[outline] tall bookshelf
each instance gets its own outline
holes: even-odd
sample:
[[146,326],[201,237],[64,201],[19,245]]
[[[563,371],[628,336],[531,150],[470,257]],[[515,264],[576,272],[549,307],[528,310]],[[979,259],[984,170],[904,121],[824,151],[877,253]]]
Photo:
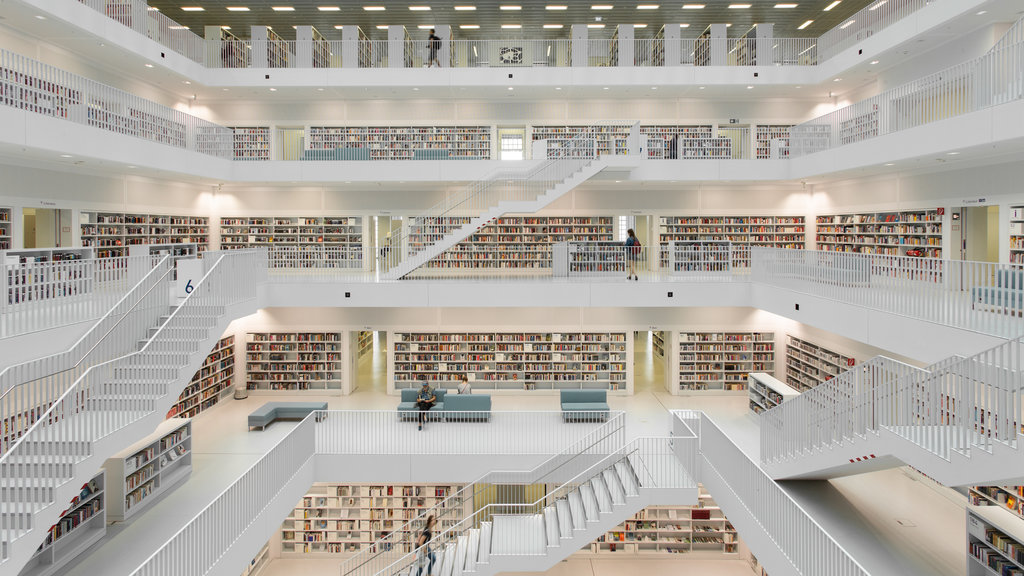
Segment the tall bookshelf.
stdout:
[[852,368],[856,363],[855,358],[841,354],[824,347],[796,337],[791,335],[787,335],[786,358],[786,383],[800,391],[806,391]]
[[304,267],[361,269],[363,265],[363,218],[354,216],[297,217],[267,216],[263,217],[221,217],[220,222],[220,235],[221,249],[226,250],[279,246],[295,249],[293,254],[277,254],[278,261],[271,257],[270,267]]
[[755,415],[776,407],[793,398],[799,396],[799,391],[789,386],[770,375],[763,373],[751,373],[748,380],[749,408]]
[[596,153],[600,155],[623,155],[628,153],[628,147],[629,125],[587,126],[550,125],[532,126],[532,141],[547,140],[549,150],[556,150],[566,145],[573,139],[592,129],[596,147]]
[[339,148],[370,148],[370,160],[405,160],[414,158],[414,150],[431,149],[446,149],[452,159],[491,159],[491,138],[492,126],[476,126],[426,126],[404,127],[335,127],[313,126],[307,129],[307,148],[311,150],[331,150]]
[[287,41],[268,26],[266,29],[267,66],[271,68],[285,68],[289,67],[290,53],[290,49]]
[[[669,265],[669,247],[672,242],[696,243],[703,242],[727,241],[739,246],[759,246],[792,249],[804,249],[806,224],[804,216],[660,216],[659,239],[662,268]],[[746,253],[738,252],[733,255],[733,265],[747,267],[749,263]]]
[[1021,517],[1006,509],[998,506],[970,505],[966,509],[967,523],[968,576],[1016,576],[1024,573],[1024,524]]
[[[640,127],[640,133],[648,135],[648,157],[660,159],[707,159],[722,158],[727,159],[732,157],[732,141],[728,138],[717,138],[712,125],[653,125]],[[673,137],[677,139],[675,146],[675,154],[672,153],[672,143]]]
[[94,247],[99,258],[127,255],[127,247],[137,245],[195,243],[200,253],[208,248],[209,219],[205,217],[149,214],[133,214],[114,212],[82,212],[80,218],[81,243],[83,247]]
[[[318,482],[314,484],[283,523],[281,529],[282,557],[316,555],[353,554],[368,548],[378,539],[396,532],[400,534],[392,551],[409,553],[417,532],[423,526],[414,526],[412,531],[403,530],[406,523],[460,490],[464,486],[457,484],[339,484]],[[452,514],[439,519],[435,527],[435,534],[451,528],[464,514]]]
[[774,373],[774,333],[768,332],[681,332],[679,342],[679,391],[705,390],[730,391],[746,391],[749,372]]
[[268,333],[248,333],[246,347],[246,371],[247,389],[251,391],[307,391],[344,390],[346,394],[350,392],[343,384],[343,334],[336,332],[298,332]]
[[57,522],[49,528],[44,541],[35,553],[22,569],[18,576],[49,576],[58,572],[76,557],[106,535],[106,500],[104,471],[100,470],[96,475],[81,487],[79,495],[74,497]]
[[176,417],[191,418],[216,404],[231,392],[234,374],[234,335],[230,335],[219,340],[200,368],[180,395],[178,401],[167,414],[167,418]]
[[755,135],[756,144],[755,151],[755,159],[772,159],[772,143],[776,140],[782,140],[787,150],[792,125],[757,125]]
[[738,557],[739,553],[737,532],[710,495],[700,486],[698,505],[692,506],[649,506],[627,520],[600,536],[582,551],[599,555],[644,555],[693,554]]
[[190,419],[172,418],[161,423],[152,434],[106,460],[104,467],[108,476],[108,516],[111,521],[125,521],[149,506],[160,496],[172,490],[187,479],[192,469],[192,432]]
[[12,248],[13,244],[12,240],[13,236],[12,229],[12,208],[0,207],[0,250],[8,250]]
[[[1011,206],[1010,223],[1010,244],[1009,263],[1024,264],[1024,206]],[[0,218],[2,218],[2,212],[0,212]],[[3,239],[0,239],[1,244]]]
[[358,331],[358,358],[372,351],[373,345],[373,336],[374,332],[370,331]]
[[616,391],[627,391],[630,359],[626,332],[518,332],[512,333],[466,332],[443,333],[399,332],[388,337],[394,348],[391,380],[397,389],[418,387],[423,377],[434,387],[454,388],[464,374],[477,390],[510,391],[521,390],[602,389]]
[[942,258],[942,218],[936,209],[916,210],[817,216],[816,243],[819,250],[868,254],[907,255],[907,251],[920,251],[921,256],[932,258]]
[[238,161],[270,161],[270,127],[231,127],[233,134],[232,140],[233,158]]
[[664,359],[666,346],[664,337],[665,333],[661,331],[652,331],[652,345],[655,356]]
[[[551,247],[558,242],[610,242],[614,240],[614,217],[608,216],[541,217],[537,216],[511,216],[497,219],[429,262],[427,268],[486,270],[515,269],[547,269],[551,267]],[[464,222],[440,222],[437,230],[425,229],[419,233],[410,235],[410,245],[435,242],[449,229]]]

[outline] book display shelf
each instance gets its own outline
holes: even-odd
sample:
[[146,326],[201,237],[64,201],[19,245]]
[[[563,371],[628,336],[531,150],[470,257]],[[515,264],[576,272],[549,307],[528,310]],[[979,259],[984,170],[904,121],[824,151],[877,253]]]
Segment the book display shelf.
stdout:
[[172,418],[162,422],[152,434],[106,460],[104,467],[108,476],[108,519],[112,521],[124,521],[144,510],[157,500],[159,496],[167,493],[185,481],[192,472],[192,443],[191,420],[182,418]]
[[1024,521],[1011,511],[999,506],[969,505],[966,510],[967,522],[967,576],[1024,576]]
[[205,251],[208,247],[208,231],[209,219],[205,217],[145,214],[131,214],[111,212],[82,212],[80,216],[80,229],[82,246],[95,248],[97,257],[101,258],[127,255],[127,246],[154,244],[196,244],[199,252]]
[[809,390],[851,368],[856,364],[855,358],[838,353],[821,346],[791,335],[787,335],[786,358],[786,383],[801,392]]
[[[1010,223],[1010,249],[1009,262],[1017,264],[1024,264],[1024,206],[1011,206]],[[2,222],[0,222],[0,234],[2,234]],[[2,209],[0,209],[0,218],[2,218]],[[4,241],[0,238],[0,245]]]
[[232,140],[233,158],[237,161],[265,161],[270,160],[270,127],[231,127],[233,134]]
[[775,407],[790,399],[799,396],[800,392],[794,389],[775,378],[765,373],[751,373],[748,380],[749,408],[755,415]]
[[1006,508],[1020,518],[1020,522],[1024,522],[1024,486],[970,486],[968,492],[969,500],[972,505],[979,506],[994,506]]
[[344,391],[345,395],[351,392],[348,386],[343,386],[343,334],[335,332],[310,332],[264,333],[248,333],[246,347],[246,371],[247,389],[251,391],[322,391],[327,390]]
[[94,273],[95,263],[75,261],[93,258],[93,250],[88,248],[70,249],[49,249],[6,250],[0,252],[0,264],[22,264],[4,269],[4,276],[0,279],[9,305],[46,300],[70,298],[91,293],[94,288]]
[[[755,159],[780,159],[788,156],[788,149],[791,125],[757,125],[755,135],[756,142],[755,151]],[[776,140],[782,140],[781,154],[773,155],[772,150],[772,143]]]
[[[640,131],[648,136],[648,157],[655,159],[699,159],[732,158],[732,139],[716,137],[713,127],[709,125],[653,125],[651,126],[641,126]],[[672,142],[673,138],[677,138],[674,153]]]
[[774,332],[682,332],[679,336],[679,391],[705,390],[728,391],[746,391],[748,375],[752,372],[774,373]]
[[372,351],[373,345],[373,331],[358,331],[358,358]]
[[[628,153],[628,147],[629,125],[609,125],[593,127],[596,153],[600,155],[624,155]],[[567,145],[569,141],[581,135],[588,130],[591,126],[548,125],[548,126],[532,126],[532,141],[548,140],[548,150],[557,150]],[[617,49],[612,52],[617,58]]]
[[167,418],[178,417],[191,418],[216,404],[232,391],[234,372],[234,334],[219,340],[200,368],[180,395],[178,401],[167,414]]
[[654,353],[658,358],[665,358],[665,337],[664,332],[658,331],[652,331],[652,345]]
[[60,519],[49,529],[43,543],[21,571],[18,576],[49,576],[58,572],[76,557],[106,535],[106,500],[104,471],[100,470],[90,481],[82,485],[80,493],[72,499],[67,509],[61,513]]
[[[609,216],[546,217],[530,216],[507,216],[495,220],[429,262],[426,268],[439,269],[494,270],[509,269],[550,269],[552,265],[551,249],[554,244],[560,242],[610,242],[614,240],[614,218]],[[445,222],[439,222],[436,230],[427,227],[422,234],[410,234],[410,247],[416,243],[432,243],[453,227],[464,223],[448,217]]]
[[898,255],[918,255],[931,258],[942,258],[942,217],[935,209],[817,216],[816,240],[817,250],[873,254]]
[[12,208],[0,207],[0,250],[7,250],[11,249],[13,245],[12,240],[13,236],[12,227]]
[[221,217],[220,222],[220,235],[221,249],[228,250],[258,247],[287,247],[295,250],[271,254],[270,268],[328,268],[359,269],[363,268],[363,221],[362,217],[342,216],[308,217],[270,217]]
[[290,53],[288,42],[268,26],[266,30],[267,65],[271,68],[285,68],[289,67]]
[[[371,160],[401,160],[418,159],[416,150],[446,150],[448,158],[463,159],[491,159],[491,126],[427,126],[405,127],[332,127],[312,126],[307,129],[309,150],[332,150],[340,148],[369,148]],[[431,155],[430,159],[438,159],[438,156]]]
[[434,387],[455,388],[461,376],[465,375],[477,391],[521,391],[579,389],[627,390],[631,347],[624,332],[553,332],[499,333],[478,332],[456,333],[400,333],[389,334],[388,341],[394,343],[393,364],[389,366],[389,379],[397,389],[418,387],[423,377]]
[[631,555],[700,554],[725,555],[729,557],[739,557],[738,538],[735,529],[711,497],[701,486],[698,506],[650,506],[596,539],[589,546],[589,552],[600,555],[607,554]]
[[[792,249],[805,249],[805,218],[800,216],[660,216],[659,240],[661,247],[662,267],[668,266],[668,247],[671,242],[685,242],[689,243],[715,241],[727,241],[737,245],[758,246]],[[750,263],[745,253],[737,252],[733,259],[733,265],[746,267]]]
[[[391,550],[401,553],[409,553],[417,530],[422,530],[422,526],[414,526],[412,532],[404,530],[406,523],[460,490],[464,486],[459,484],[339,484],[318,482],[313,485],[281,526],[282,557],[313,555],[354,554],[369,547],[377,540],[392,533],[400,533]],[[434,534],[452,527],[464,514],[450,514],[437,520]]]

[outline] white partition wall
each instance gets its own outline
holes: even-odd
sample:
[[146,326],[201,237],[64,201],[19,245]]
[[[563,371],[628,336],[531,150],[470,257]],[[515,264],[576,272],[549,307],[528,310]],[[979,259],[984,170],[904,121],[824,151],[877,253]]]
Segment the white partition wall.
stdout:
[[682,59],[681,26],[678,24],[666,24],[662,29],[663,34],[665,66],[677,66],[681,65]]
[[635,48],[634,36],[634,28],[633,24],[619,24],[617,27],[617,33],[618,43],[617,47],[618,53],[618,66],[623,67],[632,67],[634,64]]
[[268,53],[269,30],[267,26],[257,25],[251,27],[251,48],[250,52],[251,62],[251,67],[256,68],[269,68]]
[[588,29],[585,24],[573,24],[571,27],[571,36],[572,40],[571,51],[571,65],[574,67],[586,67],[588,64]]

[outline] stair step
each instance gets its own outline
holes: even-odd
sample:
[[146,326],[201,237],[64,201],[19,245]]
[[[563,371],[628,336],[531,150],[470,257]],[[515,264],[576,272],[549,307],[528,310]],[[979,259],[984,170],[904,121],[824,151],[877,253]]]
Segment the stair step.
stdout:
[[478,555],[481,534],[479,528],[470,528],[468,532],[467,552],[464,567],[464,572],[476,572],[477,553]]
[[458,536],[456,543],[455,560],[453,566],[452,576],[462,576],[464,570],[465,560],[467,552],[467,536],[463,534]]
[[573,528],[576,530],[581,530],[585,529],[586,517],[585,517],[583,501],[579,490],[577,489],[569,493],[568,500],[572,521]]
[[618,475],[628,496],[639,496],[639,484],[634,470],[627,460],[615,463],[615,468]]
[[439,568],[439,572],[438,576],[452,576],[456,555],[456,546],[454,542],[451,542],[444,546],[443,555],[443,563]]
[[543,513],[544,519],[544,531],[546,546],[549,548],[560,546],[560,539],[557,514],[553,506],[544,507]]
[[555,502],[560,538],[572,538],[573,523],[571,518],[571,514],[569,508],[569,502],[565,499],[560,499]]
[[599,505],[593,487],[588,483],[580,486],[579,489],[586,520],[588,522],[597,522],[599,519]]
[[491,539],[492,535],[492,522],[481,522],[480,528],[481,532],[480,543],[477,564],[489,564]]
[[619,478],[613,467],[605,470],[602,473],[605,483],[608,488],[613,504],[617,505],[621,505],[625,504],[625,499],[626,495]]
[[604,482],[602,477],[600,475],[592,478],[590,482],[594,489],[595,494],[597,498],[598,506],[601,513],[610,513],[612,510],[612,499],[607,487]]

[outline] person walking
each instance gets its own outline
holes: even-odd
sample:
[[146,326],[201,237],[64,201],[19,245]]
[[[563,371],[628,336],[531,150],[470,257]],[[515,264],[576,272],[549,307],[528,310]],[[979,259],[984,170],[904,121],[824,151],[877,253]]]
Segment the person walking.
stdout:
[[639,281],[636,272],[636,261],[638,260],[641,250],[641,245],[633,229],[628,229],[627,233],[628,237],[625,243],[626,249],[626,257],[628,264],[628,271],[627,280],[632,279]]
[[436,402],[436,396],[433,389],[429,385],[428,380],[423,380],[421,388],[417,396],[416,402],[417,406],[420,411],[419,416],[419,423],[418,430],[422,431],[426,421],[427,412],[433,407]]
[[429,57],[428,62],[428,68],[432,66],[436,62],[438,67],[442,67],[438,59],[438,53],[441,47],[441,40],[435,33],[435,29],[430,29],[428,40]]
[[426,568],[426,576],[431,576],[432,572],[432,568],[435,561],[435,557],[429,545],[429,543],[432,538],[432,531],[436,520],[434,515],[429,515],[426,520],[426,524],[423,531],[417,536],[416,543],[416,561],[417,571],[416,576],[423,576],[424,568]]

